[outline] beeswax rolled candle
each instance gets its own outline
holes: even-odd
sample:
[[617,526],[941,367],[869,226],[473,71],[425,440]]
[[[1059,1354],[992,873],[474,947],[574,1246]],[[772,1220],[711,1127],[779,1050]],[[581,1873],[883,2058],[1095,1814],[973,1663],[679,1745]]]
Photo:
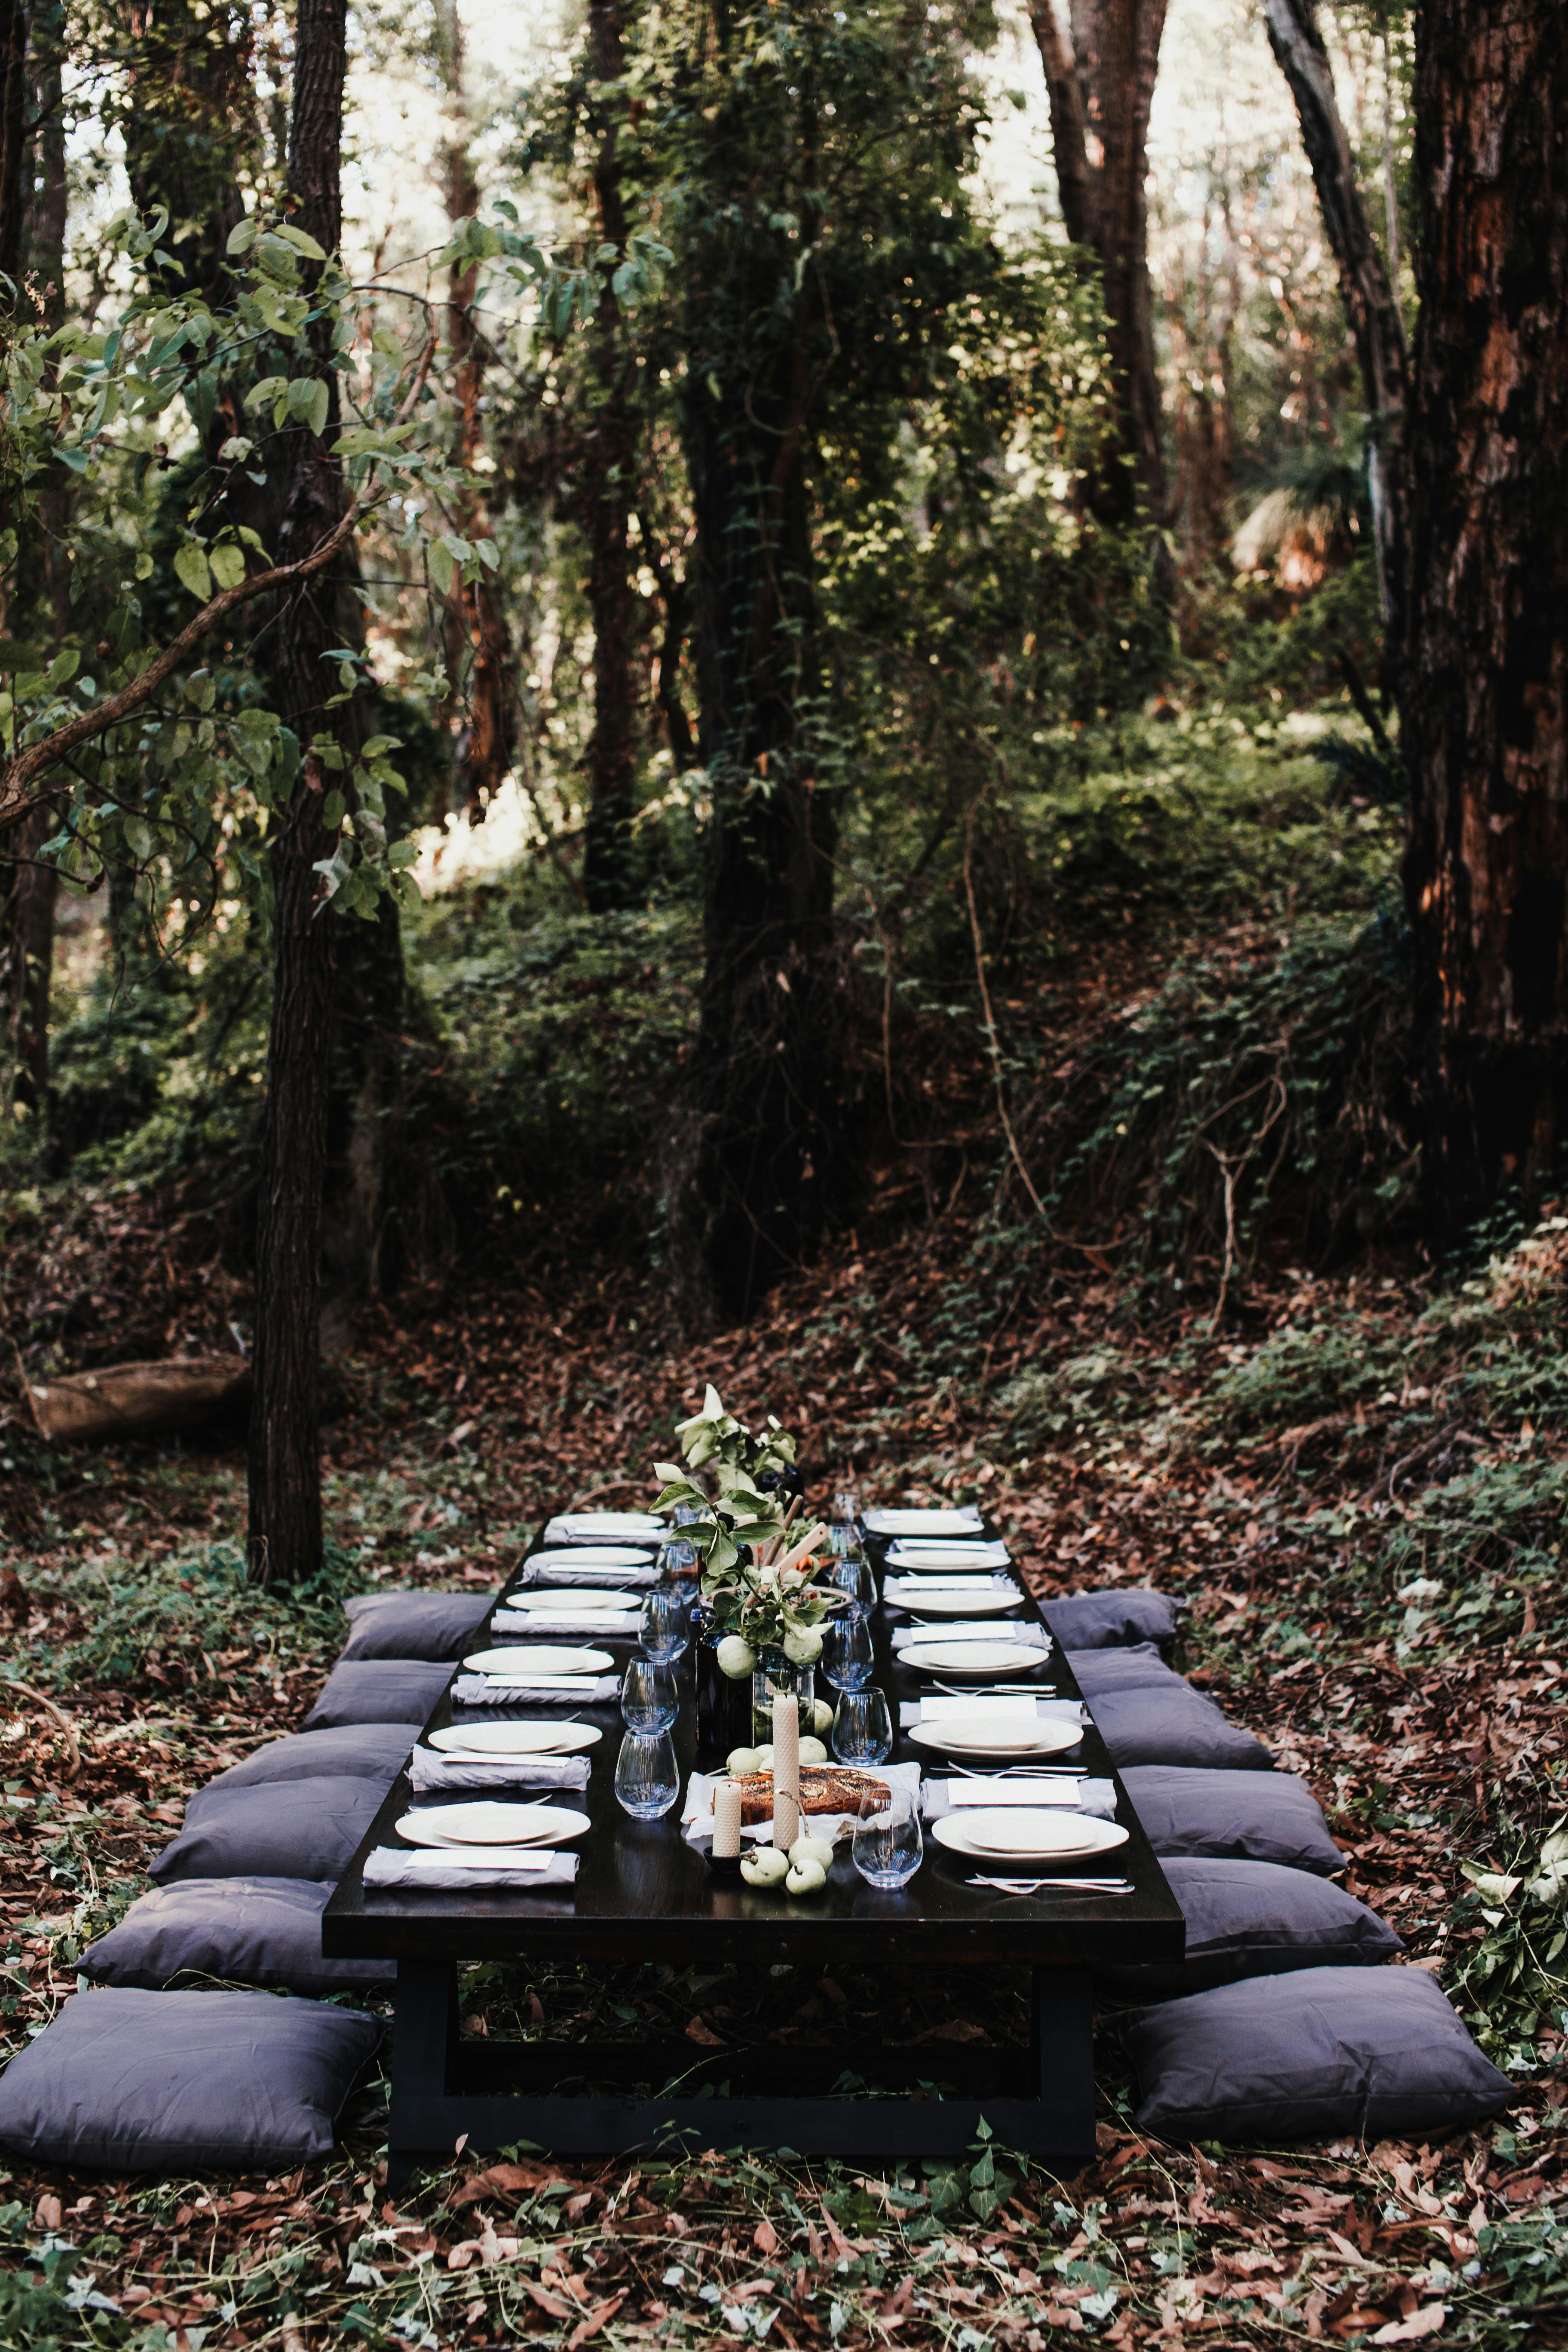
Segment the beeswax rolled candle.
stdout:
[[740,1853],[742,1802],[740,1786],[733,1781],[723,1781],[717,1786],[714,1795],[714,1827],[712,1853],[715,1859],[736,1859]]
[[795,1693],[774,1693],[772,1706],[773,1805],[773,1841],[776,1851],[786,1853],[798,1838],[800,1820],[799,1704]]

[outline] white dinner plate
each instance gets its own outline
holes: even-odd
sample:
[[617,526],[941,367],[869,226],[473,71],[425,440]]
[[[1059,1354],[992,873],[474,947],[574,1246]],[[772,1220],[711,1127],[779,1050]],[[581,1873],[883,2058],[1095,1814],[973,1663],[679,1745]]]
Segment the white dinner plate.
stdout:
[[1060,1720],[1038,1717],[1033,1726],[1021,1725],[1009,1730],[998,1726],[984,1727],[969,1718],[959,1717],[949,1721],[919,1723],[911,1727],[908,1735],[916,1744],[941,1753],[978,1759],[994,1759],[1050,1756],[1079,1744],[1084,1735],[1082,1727]]
[[863,1523],[868,1532],[892,1537],[944,1537],[980,1538],[983,1534],[980,1511],[973,1506],[956,1508],[873,1508],[863,1512]]
[[896,1664],[920,1671],[974,1675],[1005,1675],[1028,1670],[1045,1664],[1049,1654],[1044,1649],[998,1638],[993,1641],[939,1637],[931,1641],[910,1643],[895,1652]]
[[398,1834],[420,1845],[486,1846],[557,1844],[579,1836],[590,1828],[589,1815],[576,1809],[549,1804],[479,1801],[422,1808],[404,1815],[395,1824]]
[[630,1591],[588,1587],[577,1587],[527,1591],[510,1596],[504,1605],[508,1611],[524,1612],[548,1618],[551,1614],[614,1613],[639,1613],[645,1598]]
[[484,1650],[467,1656],[462,1663],[466,1669],[503,1680],[517,1675],[566,1675],[601,1673],[615,1664],[612,1654],[602,1650],[541,1643],[523,1647],[515,1645]]
[[544,1571],[553,1568],[569,1566],[580,1568],[643,1567],[648,1564],[654,1546],[597,1545],[584,1544],[542,1549],[530,1556],[525,1564],[532,1570]]
[[917,1616],[938,1615],[973,1619],[1002,1615],[1023,1607],[1026,1596],[1017,1590],[1010,1593],[992,1593],[979,1589],[967,1592],[935,1591],[896,1603]]
[[598,1744],[603,1735],[599,1727],[589,1725],[518,1722],[487,1723],[447,1726],[430,1734],[430,1745],[442,1751],[478,1752],[504,1756],[567,1756]]
[[1060,1810],[1009,1808],[946,1813],[931,1824],[931,1833],[941,1845],[969,1859],[1011,1863],[1037,1860],[1066,1862],[1092,1857],[1118,1848],[1129,1841],[1131,1831],[1119,1823]]

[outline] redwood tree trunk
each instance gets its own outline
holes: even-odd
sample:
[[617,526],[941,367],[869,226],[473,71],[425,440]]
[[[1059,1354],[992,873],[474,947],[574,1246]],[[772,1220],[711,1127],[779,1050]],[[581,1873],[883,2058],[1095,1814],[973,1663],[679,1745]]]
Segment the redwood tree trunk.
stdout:
[[1329,58],[1317,23],[1314,0],[1263,0],[1270,46],[1291,89],[1316,189],[1324,231],[1336,260],[1342,295],[1356,349],[1369,422],[1368,480],[1386,644],[1395,656],[1402,639],[1406,556],[1404,439],[1409,366],[1402,313],[1360,193],[1350,145],[1337,106]]
[[[250,1426],[248,1551],[251,1571],[260,1581],[297,1581],[316,1572],[321,1559],[319,1423],[321,1244],[327,1146],[333,921],[315,865],[333,851],[321,817],[325,789],[321,764],[307,752],[289,803],[279,814],[274,849],[274,984],[258,1203],[254,1400]],[[331,253],[341,237],[341,138],[345,54],[345,0],[300,0],[288,173],[297,223]],[[338,680],[324,654],[344,642],[341,614],[353,571],[333,565],[280,606],[267,641],[274,705],[303,747],[330,729],[325,705]],[[286,476],[287,500],[277,551],[279,562],[297,561],[328,534],[344,512],[345,485],[332,454],[336,401],[322,440],[299,426],[285,436],[279,462]],[[328,321],[317,328],[319,360],[329,349]]]
[[[585,439],[580,501],[589,549],[588,595],[595,635],[595,721],[587,755],[590,792],[584,842],[584,894],[590,910],[600,911],[626,906],[634,885],[631,831],[635,807],[635,702],[632,657],[635,602],[629,571],[629,516],[634,497],[635,428],[626,387],[628,358],[616,299],[606,278],[592,331],[595,388],[592,419]],[[605,104],[594,174],[600,239],[624,254],[627,232],[616,101],[612,96]],[[590,37],[595,79],[601,87],[618,81],[625,73],[619,0],[592,0]]]
[[1427,1185],[1442,1225],[1458,1230],[1502,1189],[1539,1195],[1568,1124],[1568,13],[1554,0],[1426,0],[1415,21],[1420,308],[1410,410],[1410,633],[1403,689],[1403,740],[1414,803],[1405,882],[1416,957],[1416,1007],[1426,1097]]
[[[465,716],[458,757],[464,803],[471,824],[480,822],[486,807],[510,772],[517,715],[513,657],[504,604],[489,574],[481,572],[473,583],[455,582],[447,604],[447,666]],[[453,360],[458,422],[458,461],[471,472],[482,450],[484,435],[480,404],[485,375],[485,351],[472,312],[478,265],[453,265],[448,279],[447,333]],[[479,199],[464,121],[464,32],[455,0],[447,0],[440,11],[445,79],[459,116],[447,155],[447,213],[453,226],[475,213]],[[471,541],[493,536],[483,494],[470,486],[461,493],[457,519],[458,534]]]
[[[16,286],[21,274],[26,191],[28,64],[28,11],[24,0],[0,0],[0,271]],[[13,297],[0,285],[0,307],[10,309]]]
[[1165,500],[1161,401],[1153,343],[1152,303],[1147,260],[1147,134],[1168,0],[1071,0],[1070,37],[1058,0],[1030,0],[1030,11],[1047,79],[1060,199],[1068,236],[1097,256],[1106,313],[1107,336],[1120,448],[1131,466],[1108,467],[1095,503],[1109,517],[1130,513],[1137,496],[1155,520],[1163,520]]

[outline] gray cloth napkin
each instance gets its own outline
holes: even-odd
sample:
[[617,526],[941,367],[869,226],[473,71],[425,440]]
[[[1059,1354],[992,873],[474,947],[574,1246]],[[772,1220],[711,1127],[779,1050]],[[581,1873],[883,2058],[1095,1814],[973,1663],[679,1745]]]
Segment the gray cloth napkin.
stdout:
[[639,1591],[650,1588],[658,1581],[658,1563],[651,1559],[644,1565],[621,1567],[582,1565],[556,1560],[541,1565],[531,1559],[526,1560],[513,1580],[511,1590],[521,1590],[537,1586],[545,1589],[576,1586]]
[[[966,1621],[959,1621],[959,1626],[952,1623],[898,1626],[891,1632],[890,1645],[895,1653],[913,1643],[929,1643],[946,1638],[962,1643],[983,1637],[958,1629]],[[1008,1622],[987,1627],[984,1638],[1014,1642],[1047,1653],[1052,1645],[1050,1633],[1033,1622],[1016,1625]],[[956,1668],[943,1671],[962,1671]]]
[[542,1544],[546,1549],[575,1545],[655,1549],[667,1538],[670,1529],[661,1523],[656,1528],[634,1515],[626,1525],[595,1523],[592,1516],[565,1515],[548,1522]]
[[580,1635],[597,1633],[623,1638],[637,1636],[641,1613],[584,1611],[580,1613],[552,1612],[547,1614],[497,1609],[490,1623],[493,1634],[553,1635],[566,1633]]
[[[1089,1721],[1087,1711],[1080,1702],[1043,1696],[1036,1701],[1037,1718],[1058,1721],[1066,1720],[1080,1726]],[[900,1728],[908,1729],[921,1722],[921,1702],[916,1699],[900,1701]],[[999,1696],[1007,1695],[1004,1687],[994,1694]]]
[[478,1674],[458,1674],[452,1686],[453,1704],[459,1706],[507,1706],[534,1705],[551,1706],[563,1704],[594,1705],[609,1703],[619,1697],[620,1677],[617,1674],[568,1677],[526,1684],[495,1680]]
[[[1085,1778],[1080,1780],[1017,1780],[1005,1782],[1007,1789],[1027,1791],[1028,1795],[992,1801],[1029,1803],[1088,1814],[1109,1820],[1115,1817],[1115,1795],[1113,1783],[1106,1779]],[[922,1782],[922,1807],[927,1820],[935,1820],[949,1812],[962,1812],[972,1808],[972,1803],[953,1805],[951,1792],[955,1789],[975,1789],[976,1783],[937,1779]]]
[[364,1864],[363,1878],[365,1887],[422,1888],[467,1893],[494,1886],[516,1892],[532,1892],[573,1885],[580,1864],[576,1853],[554,1853],[542,1869],[509,1868],[504,1861],[477,1853],[471,1861],[440,1849],[380,1848],[373,1852]]
[[458,1789],[508,1788],[585,1788],[589,1778],[589,1760],[584,1756],[563,1757],[489,1755],[472,1759],[458,1759],[442,1751],[416,1746],[412,1753],[411,1780],[415,1792]]

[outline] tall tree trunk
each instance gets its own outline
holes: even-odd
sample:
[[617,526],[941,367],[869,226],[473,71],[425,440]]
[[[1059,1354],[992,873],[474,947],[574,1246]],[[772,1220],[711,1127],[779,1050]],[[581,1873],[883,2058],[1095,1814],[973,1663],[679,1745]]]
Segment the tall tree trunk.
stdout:
[[[483,572],[472,583],[455,582],[447,606],[447,667],[464,710],[459,761],[464,805],[475,824],[510,772],[516,728],[514,661],[504,603]],[[483,450],[484,432],[480,404],[485,375],[485,351],[472,311],[478,265],[454,263],[448,278],[447,335],[454,365],[458,425],[458,460],[471,474]],[[464,30],[456,0],[441,0],[439,10],[443,72],[456,119],[447,152],[447,215],[454,226],[474,214],[479,199],[466,130]],[[458,504],[458,532],[471,541],[493,536],[483,493],[472,486],[462,492]]]
[[[587,755],[590,791],[584,854],[584,894],[590,910],[602,911],[625,907],[633,894],[632,823],[635,816],[635,704],[632,656],[635,602],[629,566],[629,517],[634,499],[635,427],[627,395],[628,354],[616,299],[606,276],[592,331],[595,389],[592,419],[584,441],[580,500],[589,551],[588,595],[595,636],[595,720]],[[624,256],[628,228],[622,185],[618,99],[603,95],[594,177],[600,240]],[[590,39],[594,77],[602,92],[623,79],[625,68],[619,0],[591,0]]]
[[148,268],[168,292],[196,292],[216,304],[225,292],[226,239],[245,211],[236,164],[250,139],[252,28],[245,9],[194,0],[131,0],[125,21],[132,44],[125,104],[121,118],[132,197],[143,215],[166,206],[170,223],[163,242],[178,266],[173,269],[149,259]]
[[[27,197],[29,13],[24,0],[0,0],[0,272],[16,288],[22,272],[24,225]],[[14,298],[5,286],[0,286],[0,307],[10,309]]]
[[1147,135],[1168,0],[1072,0],[1070,35],[1059,11],[1061,0],[1030,0],[1030,13],[1047,80],[1060,199],[1068,236],[1097,257],[1103,296],[1118,440],[1125,463],[1106,467],[1095,503],[1109,518],[1129,517],[1138,499],[1156,523],[1163,520],[1166,495],[1159,383],[1154,352],[1152,292],[1148,269]]
[[[714,814],[706,833],[705,955],[694,1077],[698,1126],[687,1234],[703,1268],[706,1307],[729,1318],[744,1318],[771,1284],[811,1253],[836,1177],[838,1019],[830,954],[837,825],[833,796],[816,793],[813,751],[799,713],[815,672],[813,553],[805,462],[810,412],[833,348],[816,275],[782,239],[776,247],[711,248],[697,258],[688,311],[689,348],[684,423],[696,541],[687,575],[700,694],[700,755],[712,785]],[[786,321],[765,352],[727,348],[725,316],[769,316]],[[814,118],[809,100],[802,107],[795,187],[813,187]],[[820,222],[803,206],[798,253],[811,255]],[[710,289],[722,288],[723,308],[714,327]]]
[[1426,0],[1415,17],[1419,315],[1410,404],[1410,637],[1403,686],[1403,742],[1413,797],[1405,887],[1416,955],[1416,1011],[1426,1109],[1426,1181],[1438,1220],[1451,1233],[1512,1185],[1531,1200],[1545,1183],[1568,1131],[1568,13],[1554,0]]
[[1356,351],[1369,418],[1368,481],[1386,646],[1396,660],[1405,628],[1403,610],[1406,563],[1404,441],[1409,368],[1403,319],[1390,276],[1372,231],[1334,91],[1331,69],[1316,16],[1314,0],[1263,0],[1269,44],[1291,89]]
[[[258,1202],[254,1389],[250,1430],[248,1553],[252,1574],[264,1582],[298,1580],[316,1572],[321,1559],[319,1423],[321,1254],[328,1132],[329,1066],[333,988],[333,920],[315,865],[333,851],[322,817],[325,786],[321,761],[306,749],[295,790],[279,815],[272,859],[274,892],[274,982]],[[341,239],[341,160],[346,0],[299,0],[288,174],[297,224],[331,253]],[[274,705],[304,748],[332,729],[324,707],[338,680],[324,655],[344,642],[342,616],[356,567],[340,562],[314,578],[279,609],[266,643]],[[331,448],[337,422],[335,382],[325,437],[294,426],[283,437],[278,461],[288,488],[276,556],[286,562],[309,553],[342,517],[347,492]],[[330,353],[330,320],[313,330],[318,364]]]
[[[24,816],[5,843],[17,862],[11,871],[5,911],[5,989],[10,1027],[10,1056],[14,1098],[32,1111],[47,1100],[49,1060],[49,1017],[58,878],[57,868],[39,855],[59,823],[56,810],[47,803]],[[25,193],[20,262],[28,280],[28,303],[41,325],[52,330],[63,323],[66,213],[66,162],[61,83],[65,33],[63,10],[55,0],[41,0],[32,12],[26,100],[32,125],[31,166],[21,173]],[[38,487],[22,536],[22,578],[31,623],[59,646],[71,625],[65,542],[74,498],[66,469],[54,468]]]

